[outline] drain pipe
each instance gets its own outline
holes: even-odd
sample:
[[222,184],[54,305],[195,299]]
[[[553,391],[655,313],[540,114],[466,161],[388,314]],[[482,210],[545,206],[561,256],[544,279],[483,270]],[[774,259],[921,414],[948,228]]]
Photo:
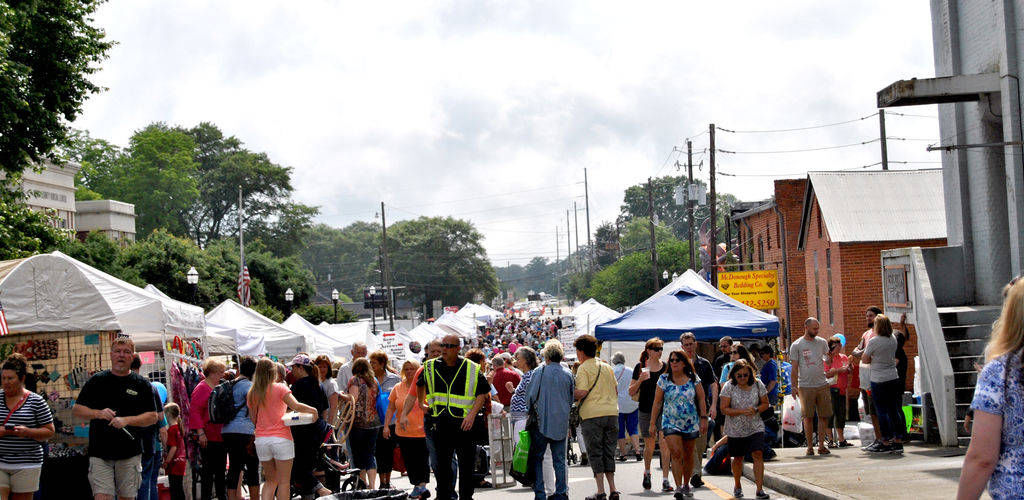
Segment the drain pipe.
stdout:
[[786,290],[785,298],[786,314],[786,330],[787,344],[787,350],[792,341],[791,336],[791,319],[790,294],[788,278],[788,258],[787,235],[784,216],[779,209],[777,203],[773,205],[773,209],[777,217],[782,230],[780,231],[782,252],[782,264],[784,279]]

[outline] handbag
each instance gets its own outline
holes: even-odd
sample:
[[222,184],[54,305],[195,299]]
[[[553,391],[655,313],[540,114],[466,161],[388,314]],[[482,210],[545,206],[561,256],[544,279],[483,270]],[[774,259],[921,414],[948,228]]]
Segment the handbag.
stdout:
[[[536,398],[530,402],[525,430],[531,432],[539,431],[539,416],[536,409]],[[538,381],[538,385],[542,382],[544,373],[546,366],[541,369],[541,377]]]
[[530,431],[519,431],[519,440],[514,449],[513,456],[513,464],[509,474],[514,479],[523,485],[528,487],[532,487],[535,481],[535,469],[531,467],[529,455],[531,444]]

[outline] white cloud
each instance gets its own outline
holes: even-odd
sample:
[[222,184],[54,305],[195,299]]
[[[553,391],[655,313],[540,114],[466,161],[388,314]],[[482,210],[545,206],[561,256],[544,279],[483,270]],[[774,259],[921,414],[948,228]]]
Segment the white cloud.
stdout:
[[[297,199],[322,207],[322,221],[337,225],[371,217],[382,200],[395,208],[388,221],[424,214],[461,214],[479,224],[495,262],[525,263],[531,255],[554,256],[555,226],[564,231],[565,212],[574,199],[582,206],[582,168],[590,169],[592,228],[616,215],[625,187],[675,170],[661,167],[667,155],[689,135],[706,131],[708,122],[733,129],[773,129],[839,121],[874,113],[875,92],[897,79],[933,75],[929,10],[924,3],[875,1],[854,4],[687,2],[509,2],[487,1],[411,2],[168,2],[116,0],[103,6],[96,20],[118,44],[96,78],[111,90],[90,100],[76,126],[123,144],[134,130],[158,120],[186,126],[208,120],[294,170]],[[718,155],[722,172],[744,176],[855,167],[879,161],[878,144],[822,152],[780,155]],[[878,137],[877,117],[852,124],[788,134],[718,134],[718,148],[739,151],[798,149],[857,142]],[[770,196],[770,177],[719,177],[719,188],[747,200]],[[889,136],[932,139],[938,136],[936,120],[894,116],[887,121]],[[893,161],[934,161],[939,157],[924,152],[925,142],[890,142],[889,155]],[[697,153],[706,148],[708,135],[693,138]],[[908,109],[911,113],[934,114],[935,109]]]

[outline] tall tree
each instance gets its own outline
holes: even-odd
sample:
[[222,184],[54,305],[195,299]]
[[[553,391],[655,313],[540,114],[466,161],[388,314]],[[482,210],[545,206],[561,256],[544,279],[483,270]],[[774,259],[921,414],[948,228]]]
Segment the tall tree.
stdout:
[[69,124],[78,116],[87,97],[102,90],[88,78],[99,69],[98,64],[105,59],[112,43],[106,40],[104,31],[94,26],[92,17],[102,0],[54,0],[42,1],[9,0],[0,2],[0,172],[5,172],[8,179],[52,154],[53,148],[63,141],[69,130]]
[[606,221],[601,223],[596,229],[595,234],[595,257],[598,268],[603,268],[614,263],[617,259],[619,254],[620,246],[618,230],[614,224]]

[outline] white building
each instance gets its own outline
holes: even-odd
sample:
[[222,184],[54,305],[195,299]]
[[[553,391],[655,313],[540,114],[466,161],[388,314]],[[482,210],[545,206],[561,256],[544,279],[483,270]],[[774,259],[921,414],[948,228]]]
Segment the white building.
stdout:
[[69,162],[62,167],[46,161],[41,171],[27,170],[22,175],[22,187],[26,195],[26,204],[32,209],[38,211],[50,211],[55,215],[57,227],[74,232],[76,225],[75,214],[76,210],[74,177],[80,169],[80,165]]
[[76,206],[77,231],[79,238],[84,238],[90,231],[101,231],[114,241],[127,242],[135,242],[136,232],[135,220],[136,216],[133,204],[112,200],[77,201]]

